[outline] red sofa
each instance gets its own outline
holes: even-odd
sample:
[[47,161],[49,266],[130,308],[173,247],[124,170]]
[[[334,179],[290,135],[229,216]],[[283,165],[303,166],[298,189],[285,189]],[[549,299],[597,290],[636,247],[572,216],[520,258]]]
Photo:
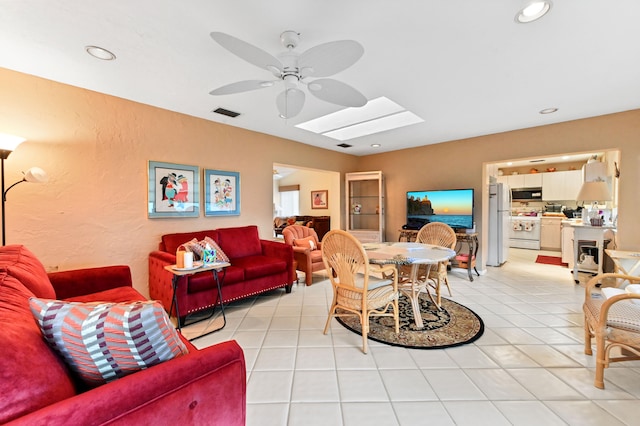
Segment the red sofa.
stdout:
[[67,368],[63,361],[49,348],[29,308],[28,297],[54,298],[72,301],[101,301],[120,302],[146,300],[132,286],[131,274],[128,266],[114,266],[59,272],[48,274],[36,257],[22,245],[0,247],[0,424],[19,425],[92,425],[171,424],[244,425],[246,417],[246,373],[243,351],[235,341],[228,341],[199,351],[183,338],[189,353],[89,390],[84,390],[82,385]]
[[[171,305],[173,291],[172,284],[173,274],[165,270],[165,266],[175,264],[177,248],[193,239],[201,241],[207,236],[214,240],[229,258],[231,265],[225,269],[222,284],[222,296],[225,303],[282,287],[289,293],[296,276],[293,267],[293,248],[283,243],[260,239],[257,226],[248,226],[162,235],[158,250],[151,252],[149,256],[149,290],[151,298],[162,302],[167,310]],[[217,289],[211,272],[202,272],[181,276],[177,288],[177,301],[182,324],[187,315],[212,307],[217,299]],[[176,315],[174,310],[170,315]]]

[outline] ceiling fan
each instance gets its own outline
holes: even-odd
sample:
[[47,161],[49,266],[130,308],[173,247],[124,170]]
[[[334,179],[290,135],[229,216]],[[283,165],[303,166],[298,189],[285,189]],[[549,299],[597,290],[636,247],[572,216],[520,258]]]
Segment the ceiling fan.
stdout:
[[302,110],[305,100],[305,92],[299,89],[300,85],[306,85],[309,93],[324,101],[347,107],[362,107],[368,102],[365,96],[353,87],[334,79],[326,78],[348,68],[358,61],[364,52],[364,48],[357,42],[352,40],[344,40],[325,43],[311,48],[300,54],[294,50],[299,42],[299,33],[292,31],[284,31],[280,36],[280,41],[287,50],[275,56],[246,42],[222,32],[210,32],[211,37],[225,49],[248,62],[271,72],[277,78],[270,80],[246,80],[224,85],[210,92],[211,95],[226,95],[255,90],[272,86],[279,81],[284,82],[284,90],[276,97],[276,105],[281,117],[286,119],[294,117]]

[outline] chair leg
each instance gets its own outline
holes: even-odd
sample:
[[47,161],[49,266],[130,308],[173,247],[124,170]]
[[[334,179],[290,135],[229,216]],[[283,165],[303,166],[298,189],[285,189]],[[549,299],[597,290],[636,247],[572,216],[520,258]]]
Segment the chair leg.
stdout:
[[584,324],[584,338],[585,344],[584,353],[588,355],[592,355],[591,339],[592,337],[591,332],[589,326],[588,317],[587,319],[585,315]]
[[604,370],[606,361],[605,360],[606,355],[605,350],[605,339],[603,335],[596,333],[596,368],[594,384],[596,388],[604,389]]
[[326,335],[332,318],[334,317],[335,313],[336,305],[335,301],[334,301],[329,312],[328,316],[323,333],[324,334]]
[[444,277],[444,281],[446,286],[448,290],[449,296],[452,297],[452,294],[451,289],[449,284],[447,275],[445,273]]
[[367,339],[369,328],[369,317],[368,312],[363,312],[361,318],[362,329],[363,345],[363,351],[366,355],[367,351]]

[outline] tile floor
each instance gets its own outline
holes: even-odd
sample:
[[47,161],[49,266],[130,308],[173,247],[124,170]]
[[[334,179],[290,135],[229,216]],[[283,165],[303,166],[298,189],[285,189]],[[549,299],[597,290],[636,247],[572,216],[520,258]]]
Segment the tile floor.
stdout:
[[[194,341],[199,348],[230,339],[236,339],[244,350],[247,367],[247,425],[393,425],[638,425],[640,412],[640,362],[615,364],[605,371],[605,391],[593,387],[594,359],[583,354],[582,286],[574,284],[569,270],[558,266],[535,264],[536,251],[512,249],[508,263],[499,268],[489,268],[485,274],[469,283],[465,271],[456,268],[449,274],[454,300],[474,310],[485,322],[485,334],[473,344],[441,350],[416,350],[387,346],[370,340],[368,355],[361,352],[361,337],[350,332],[334,321],[328,334],[322,334],[331,298],[330,283],[322,273],[314,274],[313,286],[295,285],[291,294],[277,291],[227,306],[227,325],[223,330]],[[186,328],[185,333],[197,333],[203,322]]]

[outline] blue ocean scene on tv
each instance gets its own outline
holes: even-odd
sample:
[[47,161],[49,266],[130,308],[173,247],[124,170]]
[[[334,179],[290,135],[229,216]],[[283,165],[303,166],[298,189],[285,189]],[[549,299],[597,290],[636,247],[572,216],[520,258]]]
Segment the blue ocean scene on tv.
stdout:
[[411,191],[407,193],[407,226],[412,229],[419,229],[425,224],[431,222],[440,222],[445,223],[455,229],[469,229],[473,227],[473,189],[462,189],[458,190]]

